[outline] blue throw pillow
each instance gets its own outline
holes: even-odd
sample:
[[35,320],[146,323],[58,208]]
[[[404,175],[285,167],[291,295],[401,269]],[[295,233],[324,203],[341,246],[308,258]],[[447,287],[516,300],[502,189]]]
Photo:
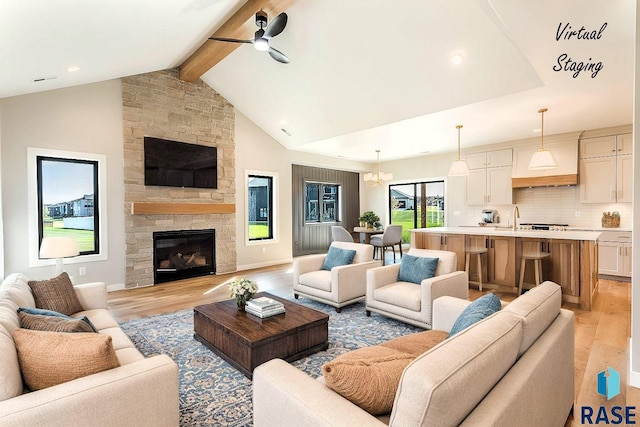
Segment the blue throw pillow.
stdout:
[[499,297],[492,293],[478,298],[465,308],[456,320],[449,334],[450,337],[479,321],[487,317],[501,309],[501,303]]
[[71,317],[66,315],[65,314],[50,310],[37,308],[23,307],[19,307],[17,312],[24,312],[28,314],[39,315],[58,317],[67,318],[67,319],[71,319]]
[[322,268],[324,270],[330,270],[334,267],[344,265],[348,265],[352,263],[354,258],[356,254],[356,250],[344,249],[339,248],[332,246],[330,246],[326,257],[323,263]]
[[419,284],[425,279],[431,278],[435,276],[435,272],[440,258],[419,257],[407,254],[402,257],[398,278],[398,281],[409,282]]

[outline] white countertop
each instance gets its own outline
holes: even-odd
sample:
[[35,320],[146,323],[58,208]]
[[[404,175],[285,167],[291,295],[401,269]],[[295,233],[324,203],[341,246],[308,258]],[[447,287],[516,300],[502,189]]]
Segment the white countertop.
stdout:
[[533,238],[556,239],[596,241],[602,233],[599,231],[568,230],[564,231],[530,230],[521,230],[513,231],[511,227],[493,227],[487,226],[483,227],[477,226],[463,226],[461,227],[438,227],[418,229],[412,229],[411,232],[437,233],[454,234],[481,235],[514,237]]

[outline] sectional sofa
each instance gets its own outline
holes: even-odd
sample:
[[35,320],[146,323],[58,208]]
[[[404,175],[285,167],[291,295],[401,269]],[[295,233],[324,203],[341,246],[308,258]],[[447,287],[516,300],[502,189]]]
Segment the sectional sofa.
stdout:
[[74,315],[87,317],[100,334],[110,336],[119,366],[114,368],[34,391],[24,391],[21,369],[12,333],[20,327],[18,308],[35,308],[35,302],[27,277],[21,274],[10,274],[0,285],[0,372],[0,426],[7,426],[133,426],[177,426],[179,422],[178,367],[166,354],[146,358],[140,353],[107,310],[107,292],[105,283],[92,283],[74,286],[75,293],[84,310]]
[[[564,426],[574,402],[574,316],[572,312],[561,308],[561,287],[552,282],[545,282],[516,299],[494,314],[454,335],[417,357],[402,372],[391,413],[384,416],[373,416],[326,386],[322,377],[315,379],[280,359],[273,359],[254,370],[253,384],[254,423],[256,427],[271,426],[394,426]],[[459,315],[470,302],[466,300],[446,296],[435,299],[433,307],[433,330],[449,331]]]

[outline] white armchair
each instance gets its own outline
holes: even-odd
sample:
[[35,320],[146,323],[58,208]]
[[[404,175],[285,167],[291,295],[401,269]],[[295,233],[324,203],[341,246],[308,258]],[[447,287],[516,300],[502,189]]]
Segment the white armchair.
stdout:
[[330,245],[342,249],[351,249],[356,251],[352,264],[333,267],[330,271],[321,269],[327,254],[320,254],[310,255],[294,258],[293,265],[293,274],[294,278],[293,291],[295,299],[302,296],[325,303],[336,308],[336,312],[340,312],[342,307],[363,300],[365,295],[367,270],[381,265],[381,261],[373,261],[373,246],[365,244],[344,242],[334,242]]
[[[398,281],[401,264],[394,264],[368,270],[366,280],[366,312],[367,316],[374,312],[411,324],[428,329],[432,329],[432,304],[435,299],[442,296],[450,296],[466,300],[468,299],[468,276],[466,271],[456,271],[457,258],[455,252],[411,248],[407,254],[419,257],[439,258],[434,277],[422,280],[420,284]],[[403,262],[409,258],[405,256]]]

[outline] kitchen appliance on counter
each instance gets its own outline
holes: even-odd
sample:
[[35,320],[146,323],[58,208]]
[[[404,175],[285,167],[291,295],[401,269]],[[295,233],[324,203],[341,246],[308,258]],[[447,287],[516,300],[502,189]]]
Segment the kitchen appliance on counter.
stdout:
[[558,231],[565,231],[568,226],[570,225],[566,224],[559,224],[537,223],[521,223],[518,228],[525,230],[537,230]]
[[482,210],[482,215],[481,219],[482,223],[487,224],[494,224],[499,223],[499,216],[498,211],[494,210]]

